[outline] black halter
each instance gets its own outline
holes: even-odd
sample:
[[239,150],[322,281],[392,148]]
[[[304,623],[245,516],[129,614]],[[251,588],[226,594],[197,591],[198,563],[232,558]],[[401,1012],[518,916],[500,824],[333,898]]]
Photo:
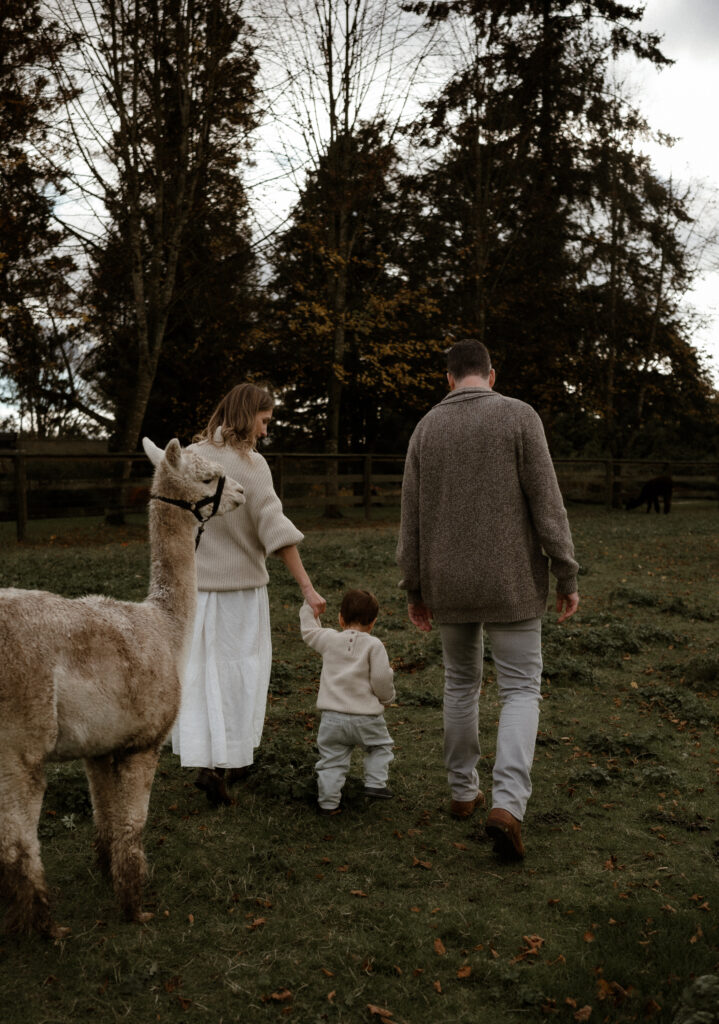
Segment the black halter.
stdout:
[[[200,524],[195,541],[195,549],[198,547],[206,522],[217,513],[225,483],[225,476],[220,476],[215,493],[196,502],[192,502],[182,499],[174,499],[152,494],[150,498],[191,511]],[[208,505],[212,505],[209,515],[203,516],[200,510]]]

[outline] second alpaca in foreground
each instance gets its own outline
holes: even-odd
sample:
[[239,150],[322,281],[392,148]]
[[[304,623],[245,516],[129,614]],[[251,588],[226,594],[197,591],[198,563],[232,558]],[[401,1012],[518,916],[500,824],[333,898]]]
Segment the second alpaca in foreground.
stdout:
[[197,521],[232,510],[245,501],[240,485],[224,477],[219,466],[181,449],[178,440],[170,441],[164,453],[146,438],[144,450],[155,466],[149,514],[151,567],[149,595],[139,604],[97,596],[70,599],[46,592],[11,589],[0,591],[0,644],[4,659],[0,676],[0,891],[9,904],[7,925],[10,931],[63,934],[52,921],[37,831],[45,787],[44,762],[84,758],[97,830],[96,848],[101,869],[111,878],[125,917],[140,921],[152,916],[141,912],[141,897],[146,868],[142,839],[159,752],[179,709],[182,676],[196,603],[195,540]]

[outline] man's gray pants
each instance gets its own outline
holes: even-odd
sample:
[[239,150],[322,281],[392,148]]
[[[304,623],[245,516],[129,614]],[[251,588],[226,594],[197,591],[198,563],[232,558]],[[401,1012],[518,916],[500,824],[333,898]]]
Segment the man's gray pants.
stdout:
[[339,805],[342,789],[350,767],[352,752],[356,746],[365,750],[364,765],[364,783],[366,787],[382,789],[387,783],[389,766],[393,759],[393,741],[388,731],[383,714],[369,715],[359,715],[323,710],[318,731],[317,744],[320,757],[315,766],[318,779],[318,801],[321,808],[332,809]]
[[478,724],[483,658],[483,629],[487,631],[496,672],[501,708],[493,773],[492,806],[505,809],[522,821],[531,791],[531,772],[538,726],[542,664],[541,649],[541,618],[509,623],[464,623],[440,625],[445,671],[444,714],[444,756],[452,798],[461,801],[472,801],[480,788],[476,767],[480,756]]

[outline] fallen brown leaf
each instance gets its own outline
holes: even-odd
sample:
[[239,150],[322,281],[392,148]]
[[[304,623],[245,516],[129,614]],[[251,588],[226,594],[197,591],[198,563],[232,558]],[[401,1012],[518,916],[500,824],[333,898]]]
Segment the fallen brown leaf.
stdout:
[[471,966],[465,965],[458,969],[457,973],[457,977],[460,981],[471,976],[472,970]]
[[540,935],[527,935],[523,936],[526,946],[509,962],[513,964],[525,959],[531,955],[538,955],[539,951],[545,940]]
[[282,1002],[292,998],[292,993],[289,989],[285,989],[278,991],[271,994],[270,998],[277,1002]]
[[427,861],[420,860],[413,856],[413,862],[412,867],[420,867],[424,869],[431,869],[431,862]]
[[587,1005],[577,1011],[574,1015],[574,1019],[579,1022],[584,1022],[588,1021],[592,1013],[592,1006]]
[[433,983],[433,987],[438,994],[442,994],[442,989],[441,984],[439,980],[437,980]]
[[368,1004],[367,1008],[372,1016],[378,1016],[387,1018],[393,1016],[393,1011],[388,1010],[378,1006],[372,1004]]
[[445,955],[446,951],[446,947],[440,937],[436,937],[433,944],[435,952],[439,955]]

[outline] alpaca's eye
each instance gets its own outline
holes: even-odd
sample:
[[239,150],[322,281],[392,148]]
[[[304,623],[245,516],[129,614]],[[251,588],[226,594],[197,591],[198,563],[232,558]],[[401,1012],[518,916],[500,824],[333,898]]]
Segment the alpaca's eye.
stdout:
[[203,479],[203,481],[201,481],[205,484],[208,484],[212,482],[213,478],[211,477],[209,478]]

